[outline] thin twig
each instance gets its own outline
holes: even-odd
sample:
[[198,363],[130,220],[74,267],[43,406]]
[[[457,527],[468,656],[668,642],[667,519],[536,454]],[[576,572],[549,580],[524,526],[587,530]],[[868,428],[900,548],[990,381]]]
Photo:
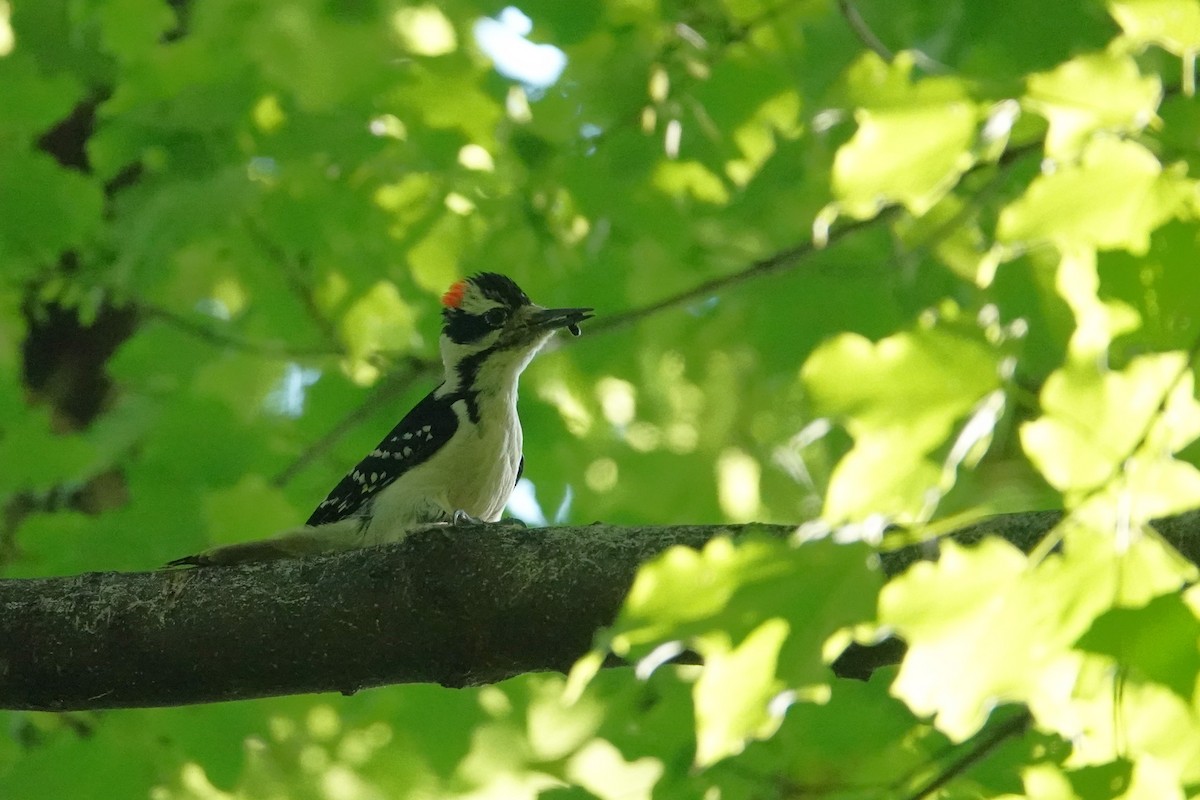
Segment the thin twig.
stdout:
[[866,22],[857,9],[849,0],[838,0],[838,7],[842,15],[853,32],[863,45],[878,55],[886,62],[890,63],[895,58],[894,54],[878,37]]
[[[838,6],[849,27],[862,44],[886,62],[891,63],[895,57],[894,52],[884,44],[880,38],[876,35],[852,3],[848,0],[838,0]],[[944,73],[949,71],[946,66],[919,50],[906,48],[912,56],[914,62],[925,71],[931,73]]]
[[981,761],[1008,738],[1022,732],[1032,719],[1028,711],[1022,711],[994,728],[988,736],[982,738],[956,761],[951,764],[905,800],[921,800],[931,795],[950,781]]
[[[700,299],[737,284],[792,268],[822,249],[811,238],[755,262],[737,272],[705,281],[691,288],[644,306],[600,318],[588,326],[592,333],[606,332],[627,326],[655,313]],[[889,221],[896,215],[899,207],[891,207],[869,220],[856,220],[840,226],[827,237],[829,245],[856,231]]]
[[314,461],[331,450],[347,434],[381,408],[396,401],[412,388],[419,379],[435,376],[440,365],[414,356],[404,358],[405,369],[391,374],[373,390],[368,397],[321,437],[310,444],[290,463],[272,478],[272,485],[283,486]]
[[[872,218],[844,223],[831,230],[823,247],[819,246],[810,238],[783,250],[753,262],[742,270],[709,280],[645,306],[598,318],[589,325],[589,331],[593,334],[614,330],[631,324],[656,313],[703,298],[742,282],[784,271],[798,265],[821,250],[829,247],[853,233],[892,221],[901,210],[901,206],[890,206]],[[1039,149],[1043,143],[1039,140],[1006,150],[995,162],[979,162],[965,172],[960,178],[987,168],[1007,168],[1021,158]],[[940,225],[933,235],[948,234],[949,229]],[[950,222],[960,222],[958,214]]]
[[299,264],[253,220],[247,217],[243,221],[244,227],[250,238],[272,262],[278,266],[286,284],[311,320],[322,334],[331,347],[341,348],[341,340],[335,327],[316,304],[311,288],[306,281],[302,271],[306,264],[306,258],[301,255]]
[[344,355],[340,349],[333,349],[326,347],[299,347],[287,345],[280,342],[251,340],[196,319],[192,319],[164,308],[139,302],[138,308],[143,318],[157,320],[210,344],[221,347],[225,347],[265,357],[282,358],[334,357]]

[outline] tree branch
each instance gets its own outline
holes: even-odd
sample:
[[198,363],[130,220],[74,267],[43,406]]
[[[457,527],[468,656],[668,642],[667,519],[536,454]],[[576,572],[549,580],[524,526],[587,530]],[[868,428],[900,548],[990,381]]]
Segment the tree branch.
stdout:
[[837,4],[841,14],[854,34],[865,47],[874,52],[884,61],[890,63],[894,58],[894,53],[883,43],[866,22],[854,4],[848,0],[838,0]]
[[[320,691],[346,692],[390,683],[431,682],[454,687],[489,683],[528,671],[565,670],[590,647],[595,630],[612,622],[640,564],[674,544],[698,547],[720,533],[735,535],[754,529],[785,537],[792,525],[623,527],[595,526],[529,529],[509,525],[432,527],[397,544],[321,556],[236,567],[132,573],[92,573],[64,578],[0,580],[0,708],[50,710],[172,705]],[[954,538],[969,542],[993,531],[1027,551],[1061,518],[1060,512],[1036,512],[991,518],[958,532]],[[1200,511],[1156,522],[1159,531],[1189,559],[1200,563]],[[933,553],[928,544],[882,554],[882,570],[890,575]],[[847,652],[834,666],[836,674],[854,676],[877,664],[878,654],[864,648]],[[884,663],[894,662],[900,654],[894,649]]]
[[826,245],[818,245],[810,238],[763,258],[756,260],[739,271],[704,281],[686,290],[646,305],[599,317],[587,325],[587,330],[594,335],[622,328],[662,311],[706,298],[731,286],[750,280],[790,269],[829,245],[859,230],[872,228],[892,220],[898,211],[894,205],[870,219],[849,221],[830,234]]
[[380,409],[395,402],[414,386],[419,379],[435,377],[441,365],[415,356],[406,356],[401,363],[402,368],[386,374],[384,378],[361,403],[345,415],[336,425],[310,444],[285,467],[271,479],[274,486],[284,486],[309,465],[333,449],[343,438]]
[[264,357],[289,359],[315,357],[336,357],[344,355],[343,350],[326,347],[298,347],[275,341],[256,341],[242,337],[225,329],[227,327],[187,317],[164,308],[145,303],[138,303],[137,308],[143,318],[160,321],[185,333],[217,347],[226,347]]

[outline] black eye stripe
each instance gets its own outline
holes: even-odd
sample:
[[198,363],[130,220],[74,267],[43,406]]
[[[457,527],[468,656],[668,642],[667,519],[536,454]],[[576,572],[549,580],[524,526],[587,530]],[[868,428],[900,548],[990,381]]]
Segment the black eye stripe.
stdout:
[[[463,344],[476,342],[489,333],[504,326],[512,310],[531,304],[528,297],[510,278],[494,273],[479,273],[469,278],[470,286],[466,291],[478,293],[467,302],[457,306],[449,306],[443,309],[445,334],[453,341]],[[487,305],[488,300],[498,305],[479,313],[470,313],[463,305],[478,311],[480,305]]]
[[474,315],[458,310],[448,310],[445,314],[445,332],[450,339],[458,343],[467,343],[476,341],[494,330],[485,320],[483,316]]

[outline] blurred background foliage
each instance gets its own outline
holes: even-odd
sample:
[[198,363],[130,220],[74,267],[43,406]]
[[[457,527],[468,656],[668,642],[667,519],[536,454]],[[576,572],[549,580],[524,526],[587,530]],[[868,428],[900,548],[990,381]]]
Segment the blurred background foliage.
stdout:
[[[1200,789],[1200,706],[1196,574],[1156,538],[1147,520],[1200,505],[1194,365],[1200,334],[1198,1],[649,0],[403,3],[396,0],[0,0],[0,576],[11,578],[152,567],[210,544],[262,537],[303,520],[331,484],[436,381],[437,297],[453,280],[478,269],[507,273],[543,304],[596,306],[584,337],[537,359],[522,382],[528,470],[510,511],[530,522],[808,521],[798,542],[716,541],[702,553],[673,551],[644,569],[621,617],[568,677],[539,674],[464,692],[421,686],[188,708],[64,714],[0,713],[0,798],[308,798],[497,797],[1179,798]],[[885,585],[869,565],[885,520],[931,536],[966,516],[1066,507],[1059,551],[1025,555],[998,541],[957,548]],[[849,639],[898,630],[911,645],[904,663],[863,683],[833,679],[825,665]],[[638,661],[637,670],[595,670],[608,650]],[[662,666],[685,645],[704,657],[701,667]]]

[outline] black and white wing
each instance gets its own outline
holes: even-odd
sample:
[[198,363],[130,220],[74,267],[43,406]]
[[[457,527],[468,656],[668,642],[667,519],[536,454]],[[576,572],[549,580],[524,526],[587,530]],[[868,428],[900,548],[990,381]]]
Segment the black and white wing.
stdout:
[[459,422],[452,407],[453,397],[438,398],[432,391],[410,411],[375,448],[354,467],[330,492],[311,514],[306,524],[313,527],[361,514],[368,501],[406,472],[427,460],[452,437]]

